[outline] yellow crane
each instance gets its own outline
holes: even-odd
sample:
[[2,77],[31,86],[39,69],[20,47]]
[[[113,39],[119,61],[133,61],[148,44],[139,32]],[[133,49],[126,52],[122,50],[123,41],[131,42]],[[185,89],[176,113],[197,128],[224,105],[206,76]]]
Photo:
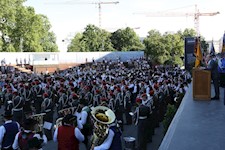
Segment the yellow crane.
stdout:
[[45,4],[69,4],[67,5],[76,4],[93,4],[98,5],[98,9],[99,13],[98,16],[99,14],[99,28],[101,28],[101,24],[102,18],[101,20],[102,12],[102,5],[109,4],[117,4],[120,2],[118,1],[109,1],[105,2],[101,1],[97,2],[85,2],[71,1],[68,1],[64,2],[56,3],[58,2],[50,2]]
[[206,13],[199,12],[199,8],[198,10],[197,5],[195,5],[195,12],[188,13],[180,12],[170,12],[166,11],[160,12],[156,12],[140,13],[133,13],[136,14],[144,14],[148,17],[177,17],[186,16],[186,17],[190,16],[194,16],[194,18],[195,30],[198,36],[199,36],[200,32],[199,34],[199,17],[202,16],[214,16],[220,13],[218,12],[204,12]]

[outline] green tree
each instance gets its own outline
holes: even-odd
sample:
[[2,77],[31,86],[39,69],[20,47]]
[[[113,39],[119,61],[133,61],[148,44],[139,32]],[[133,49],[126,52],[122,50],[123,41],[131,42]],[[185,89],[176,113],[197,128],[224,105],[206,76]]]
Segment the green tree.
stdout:
[[118,50],[119,51],[129,51],[142,50],[144,49],[144,45],[141,43],[140,39],[134,31],[134,30],[128,27],[124,29],[119,29],[113,33],[112,34],[111,39],[114,49]]
[[84,52],[88,49],[85,49],[85,43],[86,42],[82,41],[83,34],[81,33],[77,33],[71,41],[71,42],[68,47],[68,52]]
[[94,25],[87,25],[84,32],[83,31],[83,35],[80,41],[85,43],[85,47],[86,51],[112,51],[114,50],[110,41],[110,36],[112,35],[108,32],[99,28]]
[[145,48],[145,52],[147,56],[148,56],[154,61],[158,63],[162,63],[161,64],[165,61],[165,59],[168,55],[169,54],[167,50],[166,52],[166,44],[163,42],[165,41],[163,37],[162,36],[159,31],[155,30],[151,30],[148,32],[148,36],[144,39]]
[[[4,19],[5,17],[6,21],[4,22],[0,22],[0,30],[2,34],[0,41],[0,51],[17,51],[15,52],[21,51],[21,47],[22,48],[24,52],[38,52],[47,51],[49,52],[58,51],[58,48],[56,44],[56,39],[54,33],[50,31],[51,26],[49,22],[47,17],[43,15],[36,14],[34,8],[30,7],[23,6],[24,1],[26,0],[1,0],[0,3],[0,19]],[[6,41],[4,36],[8,37],[10,38],[10,42]]]

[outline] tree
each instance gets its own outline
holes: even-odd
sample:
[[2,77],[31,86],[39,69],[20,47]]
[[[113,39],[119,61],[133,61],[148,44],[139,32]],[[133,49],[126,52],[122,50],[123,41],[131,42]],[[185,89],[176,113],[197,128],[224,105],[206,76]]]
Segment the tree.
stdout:
[[111,39],[114,49],[118,50],[119,51],[127,51],[142,50],[144,49],[144,45],[141,42],[139,38],[135,32],[134,31],[134,30],[128,27],[124,29],[119,29],[113,33],[112,34]]
[[148,33],[147,39],[146,37],[144,40],[145,48],[145,52],[147,56],[149,56],[152,60],[162,64],[164,61],[166,57],[169,53],[166,50],[166,44],[162,43],[164,42],[164,40],[162,36],[159,31],[155,30],[150,30]]
[[[1,0],[0,3],[1,12],[0,13],[0,19],[6,19],[6,21],[0,23],[0,31],[3,33],[0,40],[0,51],[14,51],[19,52],[17,51],[32,52],[40,52],[45,51],[49,52],[58,51],[58,48],[56,44],[56,39],[54,33],[50,31],[51,26],[49,21],[47,17],[43,15],[36,14],[34,8],[30,7],[23,6],[24,1],[26,0]],[[6,41],[4,37],[9,37],[10,41]]]
[[71,42],[68,47],[68,52],[84,52],[88,49],[85,49],[85,45],[84,41],[82,41],[83,34],[81,33],[77,33],[71,41]]
[[110,40],[110,33],[109,33],[106,31],[99,28],[94,25],[87,25],[84,32],[83,33],[82,41],[86,42],[85,43],[85,47],[87,50],[88,51],[112,51],[113,49]]

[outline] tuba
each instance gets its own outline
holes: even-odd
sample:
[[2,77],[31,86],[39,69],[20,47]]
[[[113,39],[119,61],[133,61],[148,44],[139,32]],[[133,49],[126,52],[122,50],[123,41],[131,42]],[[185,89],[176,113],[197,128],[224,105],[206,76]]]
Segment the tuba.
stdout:
[[36,127],[35,128],[35,132],[38,133],[42,132],[43,130],[43,119],[45,114],[46,116],[46,113],[42,113],[38,114],[32,115],[29,117],[37,121],[38,123]]
[[92,137],[91,142],[94,146],[98,146],[102,144],[107,137],[108,136],[108,132],[109,128],[108,125],[114,122],[116,118],[114,112],[110,109],[108,107],[102,106],[97,106],[92,109],[91,114],[93,119],[94,125],[94,132]]

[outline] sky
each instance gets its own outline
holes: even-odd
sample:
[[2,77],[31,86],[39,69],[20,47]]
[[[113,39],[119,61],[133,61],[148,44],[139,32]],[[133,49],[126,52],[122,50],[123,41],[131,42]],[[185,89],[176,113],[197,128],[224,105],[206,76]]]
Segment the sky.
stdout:
[[52,31],[56,34],[57,40],[57,44],[61,52],[65,52],[70,39],[78,32],[83,32],[86,25],[93,24],[99,27],[99,9],[96,3],[103,2],[120,2],[117,4],[101,4],[101,27],[111,32],[112,32],[118,29],[129,27],[133,28],[139,37],[146,37],[149,30],[155,29],[159,31],[163,34],[165,32],[176,32],[179,30],[183,30],[186,28],[194,28],[194,16],[165,17],[150,17],[145,14],[160,12],[165,12],[178,14],[189,13],[195,13],[195,4],[201,13],[205,13],[220,12],[220,14],[213,16],[200,16],[199,26],[200,34],[207,40],[213,40],[215,41],[214,45],[218,45],[217,43],[223,36],[225,29],[225,11],[223,3],[223,0],[152,0],[79,0],[27,0],[25,5],[34,7],[37,14],[43,14],[47,16],[52,26]]

